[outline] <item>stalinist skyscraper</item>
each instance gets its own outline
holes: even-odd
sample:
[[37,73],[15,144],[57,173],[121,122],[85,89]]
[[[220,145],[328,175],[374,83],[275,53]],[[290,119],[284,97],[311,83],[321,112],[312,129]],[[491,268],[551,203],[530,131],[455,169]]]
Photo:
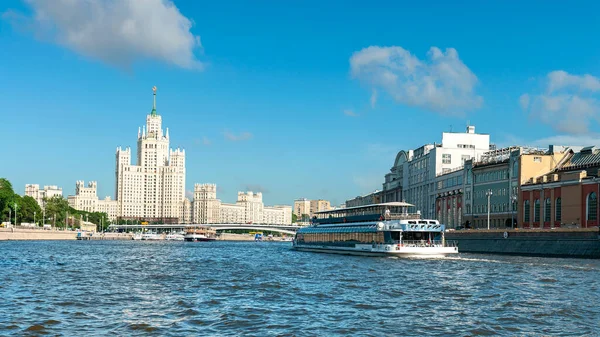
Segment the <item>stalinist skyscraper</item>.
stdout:
[[118,213],[121,218],[128,219],[137,219],[142,218],[148,221],[178,222],[182,219],[185,194],[185,150],[173,150],[169,148],[169,132],[168,128],[163,133],[162,124],[162,117],[156,112],[156,87],[153,87],[153,108],[146,118],[146,125],[138,130],[137,153],[137,165],[131,165],[131,151],[129,147],[123,149],[119,147],[116,152],[116,191],[115,195],[118,202]]

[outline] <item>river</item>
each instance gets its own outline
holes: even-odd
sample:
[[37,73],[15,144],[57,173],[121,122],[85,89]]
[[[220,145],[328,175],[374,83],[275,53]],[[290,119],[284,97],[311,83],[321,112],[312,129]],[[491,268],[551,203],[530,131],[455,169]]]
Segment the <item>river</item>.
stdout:
[[540,335],[563,336],[600,335],[600,260],[586,260],[462,254],[456,257],[432,259],[402,259],[346,256],[292,251],[289,243],[257,242],[213,242],[59,241],[6,241],[0,243],[0,335],[42,335],[85,336],[108,335],[137,336],[309,336],[390,335],[407,336]]

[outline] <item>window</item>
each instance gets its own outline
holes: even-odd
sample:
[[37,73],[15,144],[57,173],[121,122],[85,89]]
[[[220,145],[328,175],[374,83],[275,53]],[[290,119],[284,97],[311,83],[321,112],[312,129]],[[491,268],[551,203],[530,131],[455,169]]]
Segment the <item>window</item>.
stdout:
[[512,166],[512,177],[514,178],[518,176],[518,163],[519,162],[515,161]]
[[556,199],[555,204],[555,221],[561,221],[561,199],[560,197]]
[[537,156],[535,156],[533,160],[535,162],[541,162],[542,160],[542,158]]
[[539,222],[540,220],[540,200],[538,199],[536,199],[534,205],[534,222]]
[[551,220],[551,203],[550,198],[546,198],[545,202],[544,217],[544,221],[546,222],[550,222]]
[[442,154],[442,164],[451,164],[451,154]]
[[530,220],[530,204],[529,200],[526,200],[524,203],[524,222],[529,222]]
[[588,195],[587,200],[587,220],[597,220],[597,196],[595,192],[592,192]]

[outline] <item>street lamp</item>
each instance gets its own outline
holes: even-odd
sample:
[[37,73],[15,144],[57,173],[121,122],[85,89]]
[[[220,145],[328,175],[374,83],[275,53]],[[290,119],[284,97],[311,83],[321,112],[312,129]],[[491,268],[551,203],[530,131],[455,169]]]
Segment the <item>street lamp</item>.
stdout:
[[14,205],[15,209],[15,228],[17,225],[17,204],[15,201]]
[[516,204],[518,197],[517,195],[512,195],[511,198],[512,203],[511,207],[513,208],[511,213],[512,217],[512,219],[511,228],[514,229],[514,219],[516,211]]
[[488,189],[488,191],[486,191],[487,201],[488,205],[487,203],[487,225],[488,231],[490,228],[490,197],[491,197],[493,193],[491,189]]
[[34,212],[34,226],[38,227],[37,226],[36,221],[35,222],[36,218],[35,220],[36,214],[35,210]]

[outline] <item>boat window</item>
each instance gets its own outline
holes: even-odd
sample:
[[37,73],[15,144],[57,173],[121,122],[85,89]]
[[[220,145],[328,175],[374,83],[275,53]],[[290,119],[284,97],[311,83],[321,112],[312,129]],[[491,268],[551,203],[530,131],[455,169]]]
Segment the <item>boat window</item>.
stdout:
[[427,224],[427,221],[420,221],[417,223],[422,224]]
[[416,221],[408,221],[409,224],[416,224]]
[[434,221],[429,221],[429,224],[436,224],[436,222]]

